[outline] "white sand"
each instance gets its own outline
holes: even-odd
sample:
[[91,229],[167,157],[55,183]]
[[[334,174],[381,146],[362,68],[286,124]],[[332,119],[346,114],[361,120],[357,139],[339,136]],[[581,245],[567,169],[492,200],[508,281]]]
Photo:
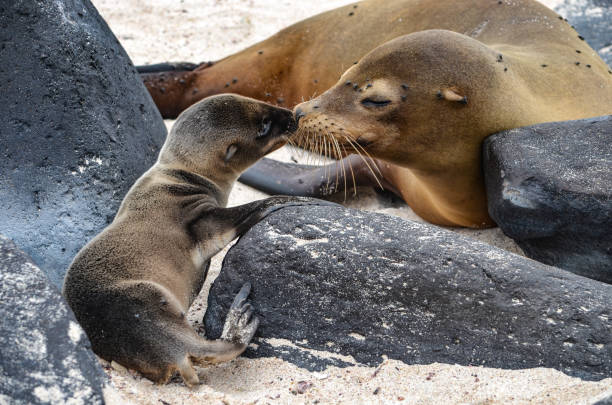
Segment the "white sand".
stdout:
[[[440,364],[425,365],[407,365],[398,361],[387,361],[374,377],[375,369],[366,367],[330,368],[323,373],[311,373],[279,359],[240,359],[215,367],[199,369],[202,385],[190,391],[178,379],[165,386],[157,386],[133,372],[114,369],[103,361],[111,382],[105,393],[108,404],[185,404],[208,403],[222,404],[340,403],[464,404],[587,404],[597,397],[612,393],[612,379],[595,382],[585,382],[549,369],[535,369],[514,371]],[[196,62],[217,60],[264,39],[286,26],[317,13],[353,2],[346,0],[330,0],[322,2],[251,0],[92,0],[136,65],[168,61],[183,61]],[[343,202],[346,206],[380,212],[420,221],[410,208],[396,199],[365,189]],[[214,258],[205,287],[190,311],[189,318],[199,330],[203,329],[200,323],[205,310],[208,289],[219,271],[226,249]],[[520,249],[498,229],[480,230],[458,229],[454,231],[520,254]],[[237,205],[267,197],[262,193],[238,183],[230,196],[230,205]],[[287,147],[272,154],[274,158],[287,161],[293,157],[301,162],[305,159]],[[553,6],[563,0],[545,0],[546,5]],[[295,393],[298,386],[305,388],[304,394]]]

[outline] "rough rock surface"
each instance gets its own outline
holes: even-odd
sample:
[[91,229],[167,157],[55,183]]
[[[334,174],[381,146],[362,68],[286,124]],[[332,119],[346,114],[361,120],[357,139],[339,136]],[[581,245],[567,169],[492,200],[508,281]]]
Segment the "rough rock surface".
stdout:
[[608,0],[565,0],[554,8],[556,12],[565,17],[585,39],[590,46],[597,51],[602,58],[608,65],[612,67],[612,1]]
[[0,216],[0,230],[22,247],[47,274],[55,284],[59,285],[71,260],[81,247],[112,219],[124,195],[132,184],[155,160],[166,133],[162,119],[126,54],[108,27],[88,0],[0,1],[0,52],[3,62],[0,66],[0,105]]
[[96,358],[91,350],[90,342],[56,288],[50,284],[44,273],[6,237],[0,235],[0,348],[0,404],[11,404],[67,403],[87,405],[103,403],[102,395],[103,373]]
[[506,235],[514,239],[529,257],[548,264],[558,266],[581,275],[612,284],[612,184],[612,115],[592,119],[544,124],[514,129],[493,135],[485,140],[483,147],[485,174],[490,214]]
[[[214,338],[220,336],[224,318],[235,294],[244,281],[253,283],[251,299],[261,322],[256,337],[257,350],[247,349],[247,356],[278,356],[312,370],[320,370],[330,364],[341,366],[354,363],[376,365],[386,356],[412,364],[444,363],[518,369],[547,366],[584,379],[599,379],[612,376],[612,286],[589,279],[515,255],[437,227],[382,215],[338,208],[308,206],[282,209],[269,216],[244,235],[225,257],[222,271],[211,289],[205,321],[207,336]],[[316,351],[334,352],[331,356]]]
[[612,393],[604,398],[594,403],[593,405],[612,405]]

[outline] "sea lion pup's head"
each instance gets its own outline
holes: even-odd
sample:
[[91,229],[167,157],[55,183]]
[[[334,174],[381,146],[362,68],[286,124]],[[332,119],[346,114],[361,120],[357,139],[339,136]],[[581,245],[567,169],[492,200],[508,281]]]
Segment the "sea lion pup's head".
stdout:
[[344,154],[360,151],[402,166],[419,165],[425,158],[430,164],[438,160],[449,161],[448,153],[459,143],[464,141],[466,130],[478,131],[488,124],[480,119],[478,111],[489,108],[491,95],[498,87],[495,69],[504,69],[496,60],[496,54],[482,43],[460,34],[442,30],[428,30],[399,37],[376,48],[347,70],[333,87],[318,97],[297,106],[294,111],[299,124],[296,142],[316,147],[321,138],[326,138],[332,147],[337,143]]
[[218,183],[231,183],[245,170],[266,154],[283,146],[296,127],[292,111],[252,99],[236,95],[223,94],[204,99],[193,105],[182,113],[173,126],[160,153],[159,163],[165,166],[184,169],[204,176]]

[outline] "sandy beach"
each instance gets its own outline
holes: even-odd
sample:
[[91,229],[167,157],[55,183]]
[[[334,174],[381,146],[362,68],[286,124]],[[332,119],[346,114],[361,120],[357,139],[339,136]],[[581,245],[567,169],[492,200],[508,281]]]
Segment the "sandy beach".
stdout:
[[[282,360],[273,358],[257,359],[240,358],[219,366],[198,369],[203,385],[190,390],[178,378],[163,386],[157,385],[118,365],[101,362],[111,380],[104,394],[108,404],[193,404],[200,403],[223,404],[368,403],[438,404],[591,404],[598,398],[612,394],[612,378],[596,382],[585,382],[551,369],[507,370],[442,364],[410,365],[388,359],[377,368],[367,367],[331,368],[319,373],[308,372]],[[252,0],[92,0],[94,4],[124,47],[135,65],[172,61],[200,62],[217,60],[264,39],[288,25],[323,11],[351,3],[345,0],[331,0],[323,2]],[[369,210],[422,222],[400,199],[368,189],[360,189],[357,196],[337,196],[335,200],[349,207]],[[206,284],[190,311],[189,318],[198,330],[202,330],[201,320],[206,308],[207,293],[218,272],[228,247],[213,259]],[[484,230],[452,229],[462,234],[519,254],[521,250],[498,229]],[[230,197],[229,205],[232,206],[267,197],[262,193],[237,182]],[[276,159],[286,161],[312,162],[313,157],[286,147],[271,155]],[[551,8],[562,0],[547,0],[542,2]],[[170,130],[173,121],[165,121]]]

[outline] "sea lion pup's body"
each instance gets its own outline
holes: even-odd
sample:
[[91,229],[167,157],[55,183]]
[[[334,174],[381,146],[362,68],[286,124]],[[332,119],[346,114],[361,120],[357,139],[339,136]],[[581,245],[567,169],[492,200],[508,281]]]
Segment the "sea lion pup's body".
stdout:
[[287,131],[296,128],[291,111],[237,96],[222,95],[204,100],[184,112],[174,125],[160,153],[157,163],[136,182],[126,196],[113,222],[77,254],[66,275],[62,292],[91,341],[94,352],[104,358],[137,370],[156,382],[166,382],[175,371],[179,371],[187,385],[199,382],[191,363],[213,363],[233,359],[242,352],[255,332],[258,322],[246,300],[250,288],[245,285],[238,295],[227,319],[222,340],[210,341],[199,336],[186,321],[185,314],[203,285],[211,257],[231,241],[280,205],[305,200],[288,197],[275,197],[232,208],[224,208],[233,183],[241,172],[266,153],[283,145],[288,138]]

